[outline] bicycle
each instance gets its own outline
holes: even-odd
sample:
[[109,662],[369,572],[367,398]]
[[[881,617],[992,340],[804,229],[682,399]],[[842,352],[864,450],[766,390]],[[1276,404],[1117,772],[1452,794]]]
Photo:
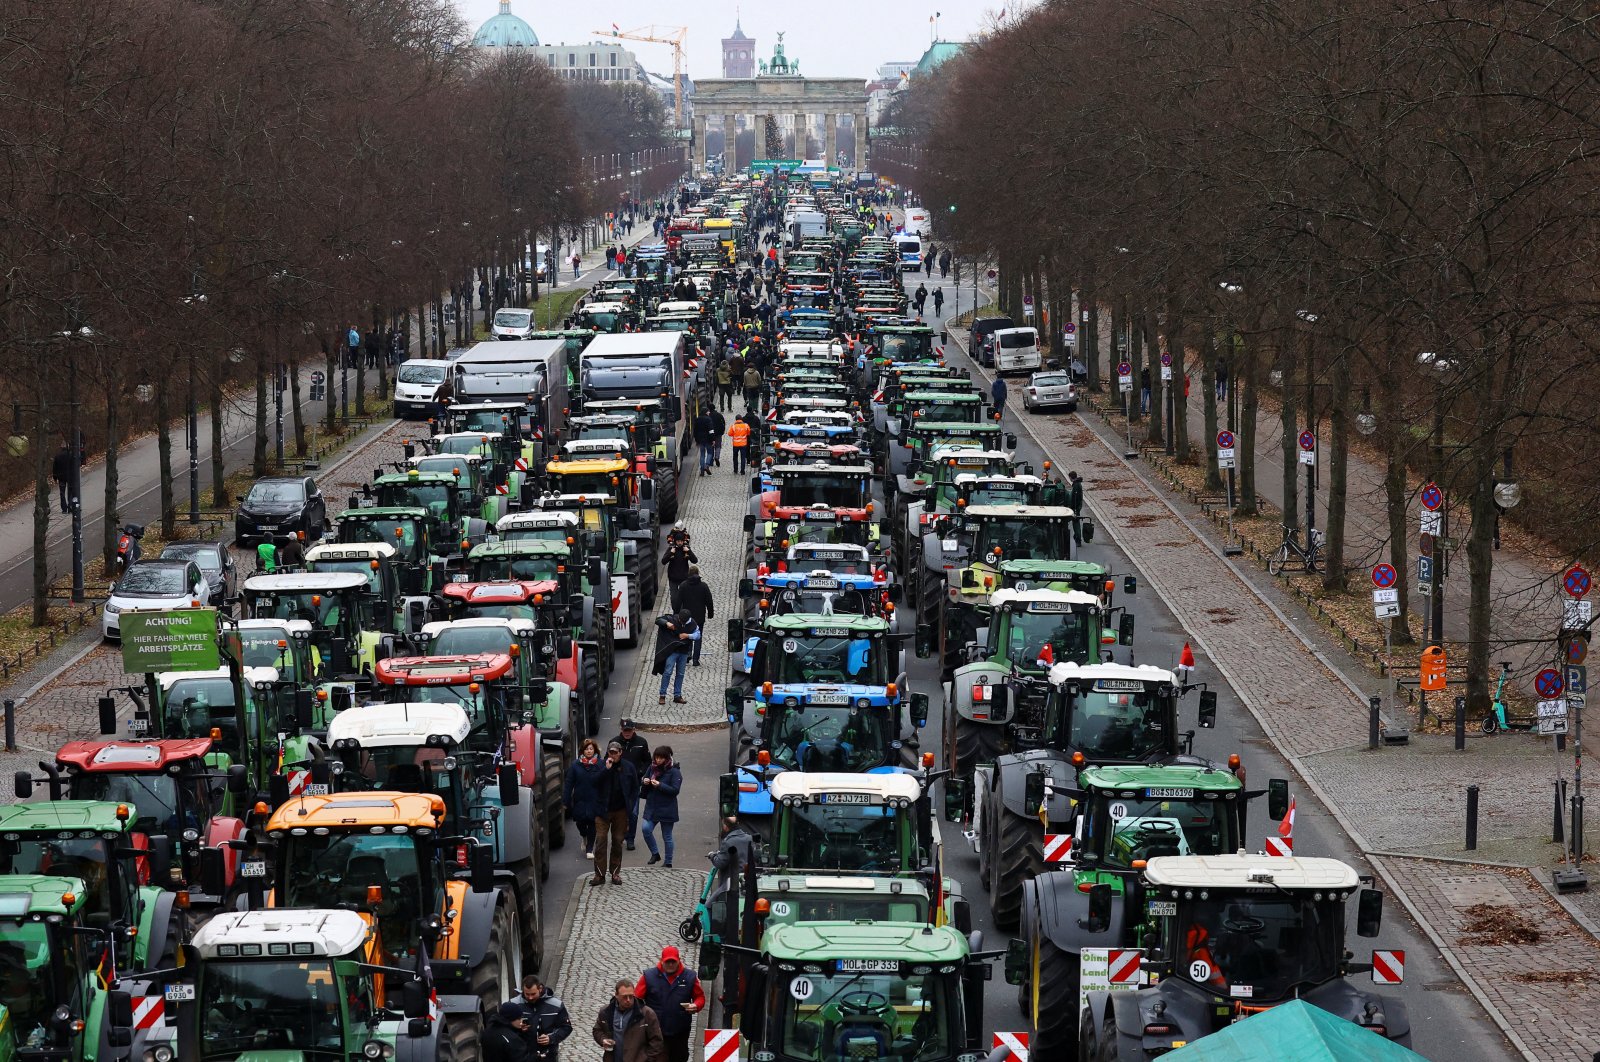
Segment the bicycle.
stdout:
[[1298,527],[1282,525],[1283,536],[1279,546],[1269,559],[1268,568],[1270,574],[1276,576],[1285,570],[1292,556],[1302,570],[1311,573],[1317,572],[1322,562],[1323,533],[1315,529],[1311,531],[1309,548],[1301,548],[1298,539]]

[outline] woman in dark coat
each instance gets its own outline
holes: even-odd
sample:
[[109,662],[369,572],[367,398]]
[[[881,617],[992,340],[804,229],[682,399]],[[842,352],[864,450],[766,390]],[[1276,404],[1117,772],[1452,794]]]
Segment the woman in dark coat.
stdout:
[[641,786],[645,805],[641,823],[644,839],[651,854],[649,863],[653,864],[661,860],[662,852],[658,849],[654,833],[655,825],[660,824],[665,858],[665,867],[672,868],[675,848],[673,834],[674,827],[680,816],[678,803],[683,781],[680,768],[674,760],[672,747],[662,744],[654,750],[651,766],[646,770]]
[[563,796],[566,813],[575,823],[584,841],[586,857],[593,858],[593,850],[596,818],[604,811],[599,790],[604,768],[597,740],[586,737],[580,747],[579,756],[568,769],[564,783]]

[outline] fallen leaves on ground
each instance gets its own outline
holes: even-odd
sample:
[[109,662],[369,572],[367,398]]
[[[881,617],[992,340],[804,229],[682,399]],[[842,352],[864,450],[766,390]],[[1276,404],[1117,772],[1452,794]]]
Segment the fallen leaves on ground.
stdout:
[[1521,910],[1505,905],[1477,904],[1467,908],[1462,913],[1466,918],[1459,944],[1483,946],[1526,945],[1539,942],[1542,935],[1538,927]]

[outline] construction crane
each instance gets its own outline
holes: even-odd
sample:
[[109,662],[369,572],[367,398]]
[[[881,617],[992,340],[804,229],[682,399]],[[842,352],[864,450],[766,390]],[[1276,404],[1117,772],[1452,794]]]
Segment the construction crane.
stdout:
[[684,127],[684,114],[682,80],[685,54],[685,43],[688,31],[686,27],[658,26],[654,24],[625,31],[613,24],[610,29],[591,31],[599,35],[634,41],[671,44],[673,48],[673,78],[675,127],[680,128]]

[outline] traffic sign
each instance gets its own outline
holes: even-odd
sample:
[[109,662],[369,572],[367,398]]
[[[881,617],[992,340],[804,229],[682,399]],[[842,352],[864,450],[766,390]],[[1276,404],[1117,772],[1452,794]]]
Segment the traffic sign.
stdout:
[[1567,594],[1575,598],[1583,598],[1591,588],[1591,577],[1589,572],[1580,565],[1575,564],[1563,575],[1563,587]]
[[1428,511],[1437,511],[1442,507],[1443,501],[1442,490],[1434,483],[1430,482],[1424,486],[1420,496],[1422,506]]
[[1432,585],[1433,580],[1433,560],[1431,556],[1424,555],[1418,557],[1418,578],[1420,583]]
[[1569,631],[1582,630],[1588,626],[1592,618],[1592,602],[1582,599],[1570,599],[1563,602],[1563,630]]
[[1132,373],[1132,368],[1130,363],[1126,361],[1121,361],[1118,365],[1117,369],[1119,376],[1126,376],[1131,377]]
[[1397,600],[1392,602],[1375,602],[1374,610],[1375,612],[1375,618],[1380,620],[1394,618],[1400,616],[1400,607]]
[[1065,326],[1064,330],[1066,334],[1070,335],[1075,333],[1076,327],[1075,323],[1068,321]]
[[1032,294],[1025,294],[1023,297],[1023,304],[1026,306],[1030,306],[1034,304],[1034,300]]
[[1299,434],[1298,441],[1300,449],[1306,451],[1311,451],[1315,450],[1316,440],[1314,433],[1309,430],[1304,430]]
[[1398,595],[1399,591],[1397,587],[1390,587],[1388,588],[1378,588],[1373,591],[1373,601],[1381,603],[1387,603],[1391,602],[1398,603]]
[[1173,364],[1173,355],[1168,351],[1164,351],[1160,356],[1160,363],[1162,366],[1171,367]]
[[1564,669],[1564,680],[1566,688],[1569,694],[1586,695],[1587,687],[1587,670],[1584,665],[1568,665]]
[[1537,721],[1537,732],[1542,735],[1561,734],[1568,734],[1567,716],[1540,717]]
[[987,279],[992,280],[996,279],[998,274],[996,270],[992,268],[987,270]]
[[1234,447],[1235,443],[1235,435],[1229,430],[1223,429],[1218,431],[1217,436],[1217,444],[1219,448],[1230,449]]
[[1559,697],[1563,690],[1564,684],[1561,676],[1554,668],[1545,668],[1539,672],[1535,679],[1535,687],[1540,696],[1547,699]]
[[1566,645],[1566,663],[1571,664],[1583,664],[1586,660],[1588,649],[1587,637],[1569,636]]
[[1432,557],[1435,551],[1436,543],[1435,534],[1425,531],[1419,536],[1419,555],[1426,557]]
[[1377,587],[1386,588],[1394,586],[1397,579],[1397,570],[1389,563],[1380,563],[1372,569],[1371,577],[1373,582]]

